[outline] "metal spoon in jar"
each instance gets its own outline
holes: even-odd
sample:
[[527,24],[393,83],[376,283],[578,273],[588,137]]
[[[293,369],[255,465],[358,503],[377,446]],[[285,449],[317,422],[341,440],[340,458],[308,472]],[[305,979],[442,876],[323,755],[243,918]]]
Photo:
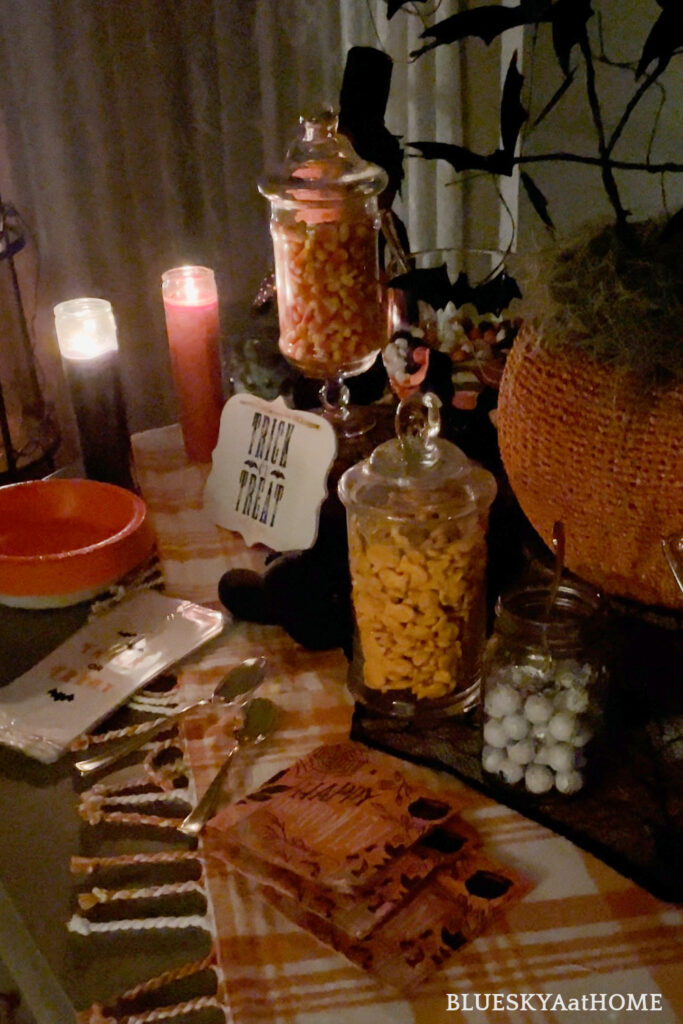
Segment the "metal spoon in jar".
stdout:
[[180,831],[187,835],[196,836],[201,832],[206,822],[214,813],[222,790],[224,781],[235,754],[247,744],[257,744],[263,741],[274,729],[277,721],[278,707],[266,698],[256,698],[248,704],[245,712],[243,725],[235,732],[235,743],[196,807],[188,814],[179,827]]
[[544,614],[546,620],[550,619],[557,596],[564,567],[565,547],[565,536],[563,523],[560,521],[556,521],[553,526],[552,539],[552,544],[555,554],[555,558],[553,575],[550,586]]
[[211,695],[186,705],[173,714],[159,720],[143,731],[125,739],[118,743],[113,750],[81,759],[74,764],[80,774],[86,774],[111,765],[143,746],[158,733],[164,731],[190,711],[203,706],[214,704],[241,707],[246,701],[249,695],[260,683],[266,674],[267,662],[265,657],[256,657],[247,659],[230,670],[221,680]]

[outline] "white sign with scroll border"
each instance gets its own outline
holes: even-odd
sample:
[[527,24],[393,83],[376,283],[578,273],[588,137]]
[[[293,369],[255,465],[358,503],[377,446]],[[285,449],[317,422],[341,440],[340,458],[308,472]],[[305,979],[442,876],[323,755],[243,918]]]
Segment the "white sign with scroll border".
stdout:
[[281,396],[270,402],[242,392],[234,396],[226,403],[222,413],[218,443],[213,453],[213,465],[205,488],[204,501],[205,510],[219,526],[239,532],[248,546],[261,543],[279,551],[302,550],[312,546],[317,536],[320,507],[326,495],[327,476],[336,454],[336,438],[332,426],[319,415],[288,408]]

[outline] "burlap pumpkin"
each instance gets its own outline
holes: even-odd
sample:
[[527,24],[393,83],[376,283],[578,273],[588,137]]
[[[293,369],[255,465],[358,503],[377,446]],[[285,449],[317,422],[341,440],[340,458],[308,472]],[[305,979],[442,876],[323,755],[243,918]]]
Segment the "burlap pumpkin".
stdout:
[[498,423],[501,455],[512,488],[526,517],[549,545],[554,521],[561,518],[566,528],[566,566],[577,575],[613,595],[651,605],[683,610],[683,597],[666,563],[660,544],[661,536],[683,532],[683,385],[644,395],[642,381],[635,375],[628,376],[568,349],[551,353],[539,348],[529,327],[520,333],[508,358],[499,396]]

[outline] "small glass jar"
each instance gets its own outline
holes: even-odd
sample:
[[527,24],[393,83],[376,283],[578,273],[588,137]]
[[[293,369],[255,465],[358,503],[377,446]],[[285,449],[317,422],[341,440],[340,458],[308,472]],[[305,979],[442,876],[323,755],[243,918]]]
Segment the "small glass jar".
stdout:
[[497,600],[495,628],[485,650],[483,672],[483,726],[482,765],[485,774],[504,784],[533,795],[556,793],[571,795],[583,789],[590,771],[603,711],[607,672],[599,625],[601,604],[598,594],[581,582],[563,582],[549,611],[550,589],[543,585],[519,587]]
[[346,137],[337,131],[337,114],[328,110],[316,116],[301,120],[300,134],[289,147],[282,175],[259,183],[259,189],[271,203],[271,231],[274,253],[281,350],[283,355],[307,377],[322,379],[333,378],[341,369],[346,374],[359,374],[369,368],[387,339],[380,283],[378,253],[379,216],[378,196],[389,180],[383,169],[359,158]]
[[356,623],[356,644],[349,677],[350,688],[357,700],[379,713],[425,720],[463,712],[478,701],[481,659],[485,636],[486,536],[489,509],[497,490],[493,476],[470,461],[453,443],[437,438],[440,425],[437,397],[418,393],[400,404],[396,418],[397,438],[379,445],[369,458],[345,471],[339,485],[340,498],[346,507],[353,604]]

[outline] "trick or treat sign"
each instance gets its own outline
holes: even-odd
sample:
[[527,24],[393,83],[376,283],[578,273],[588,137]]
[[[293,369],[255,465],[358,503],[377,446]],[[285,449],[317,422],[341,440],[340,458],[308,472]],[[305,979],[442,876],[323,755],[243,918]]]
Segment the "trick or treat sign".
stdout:
[[205,509],[217,525],[240,533],[248,546],[260,543],[281,551],[311,548],[317,536],[320,507],[326,495],[327,476],[336,453],[336,439],[332,426],[319,415],[288,408],[281,397],[269,402],[249,394],[237,394],[227,402],[222,413],[218,443],[213,453],[213,465],[206,485],[204,499]]

